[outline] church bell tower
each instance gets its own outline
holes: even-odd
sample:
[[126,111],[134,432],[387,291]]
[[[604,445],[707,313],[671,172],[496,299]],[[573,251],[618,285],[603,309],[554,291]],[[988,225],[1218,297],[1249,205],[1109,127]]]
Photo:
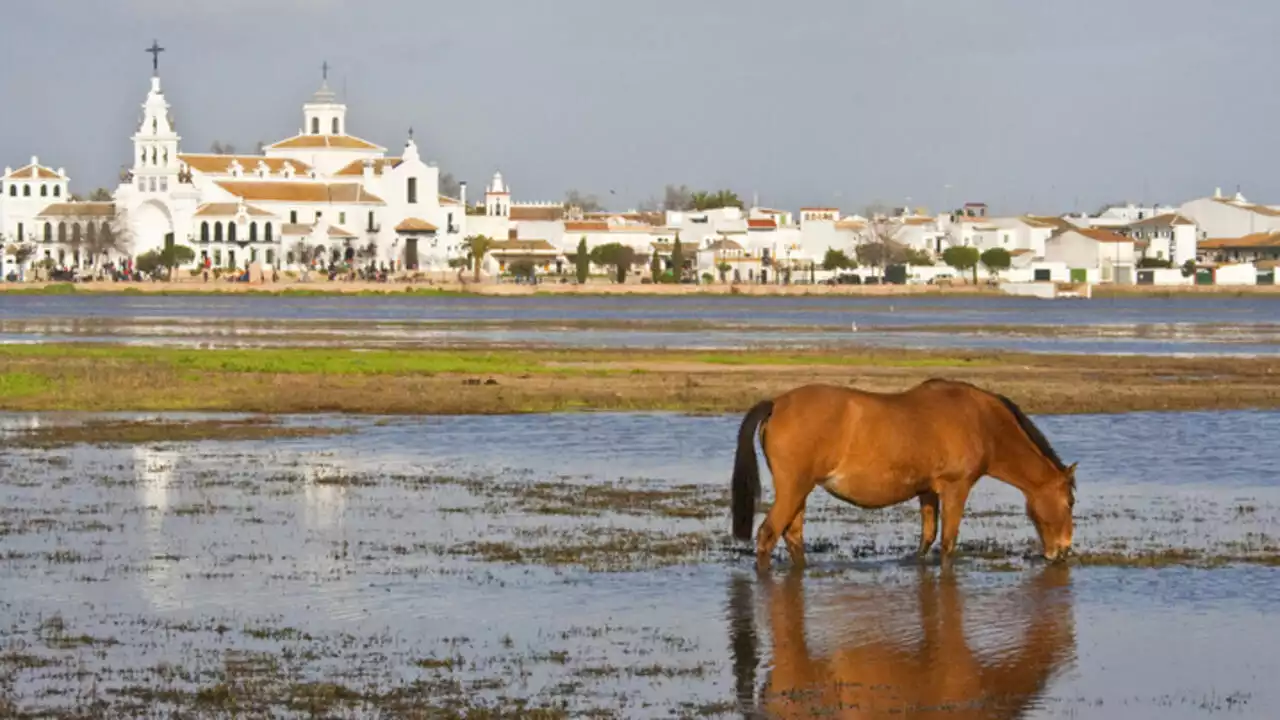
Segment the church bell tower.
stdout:
[[322,66],[322,84],[308,103],[304,104],[304,125],[303,134],[312,135],[346,135],[346,106],[337,100],[336,94],[328,87],[327,77],[330,67],[326,61]]
[[167,193],[177,182],[180,165],[178,158],[180,137],[175,130],[169,106],[162,91],[158,70],[158,56],[164,49],[155,44],[147,50],[153,55],[153,73],[149,92],[142,106],[143,112],[140,127],[133,137],[134,157],[132,180],[136,191],[146,194],[157,193]]

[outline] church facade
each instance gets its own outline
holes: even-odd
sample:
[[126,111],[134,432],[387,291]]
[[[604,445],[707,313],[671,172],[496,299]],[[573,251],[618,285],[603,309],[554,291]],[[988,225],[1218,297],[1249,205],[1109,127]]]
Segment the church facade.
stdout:
[[439,195],[439,169],[421,159],[411,131],[400,153],[390,156],[386,148],[348,133],[346,107],[325,82],[303,107],[300,133],[263,148],[260,155],[185,153],[157,72],[152,74],[138,129],[132,138],[132,163],[109,202],[72,201],[67,173],[40,165],[38,157],[17,171],[7,167],[0,183],[0,232],[4,243],[34,245],[33,263],[49,257],[59,267],[83,266],[159,250],[172,243],[191,246],[199,265],[241,269],[252,263],[284,269],[306,263],[377,265],[404,269],[445,270],[450,258],[465,254],[465,199]]

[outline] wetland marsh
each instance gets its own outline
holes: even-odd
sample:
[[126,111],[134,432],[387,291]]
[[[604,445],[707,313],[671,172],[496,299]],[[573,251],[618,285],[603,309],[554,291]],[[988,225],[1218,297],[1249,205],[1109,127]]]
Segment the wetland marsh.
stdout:
[[864,512],[815,494],[806,529],[810,564],[801,578],[790,574],[781,552],[773,574],[758,579],[750,552],[728,540],[728,480],[738,416],[624,413],[433,417],[300,415],[275,418],[172,413],[96,416],[8,413],[0,421],[0,715],[126,717],[167,714],[326,717],[736,717],[759,712],[783,717],[813,711],[951,717],[1260,717],[1280,700],[1270,680],[1280,671],[1280,619],[1272,601],[1280,587],[1280,487],[1274,482],[1280,414],[1267,412],[1038,416],[1063,458],[1080,462],[1075,560],[1063,569],[1043,567],[1018,492],[987,478],[976,488],[961,532],[962,558],[951,572],[909,559],[919,524],[914,506]]

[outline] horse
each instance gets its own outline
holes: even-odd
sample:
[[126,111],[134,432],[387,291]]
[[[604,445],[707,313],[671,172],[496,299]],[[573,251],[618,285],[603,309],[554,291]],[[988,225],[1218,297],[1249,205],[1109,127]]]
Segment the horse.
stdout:
[[[959,584],[951,567],[937,574],[919,566],[914,582],[834,587],[815,612],[807,612],[803,571],[793,567],[780,584],[767,574],[762,579],[770,649],[769,670],[762,686],[756,690],[756,672],[761,663],[761,634],[756,627],[754,594],[746,578],[736,577],[730,586],[729,630],[738,701],[770,718],[827,716],[843,718],[877,717],[895,712],[910,717],[1021,718],[1039,703],[1053,677],[1072,663],[1077,651],[1068,565],[1049,564],[1007,591],[968,594]],[[982,650],[975,649],[965,635],[966,621],[984,624]],[[810,642],[808,626],[817,624],[820,643]]]
[[741,422],[732,477],[731,500],[734,538],[749,541],[761,490],[754,441],[758,431],[762,453],[773,477],[775,500],[757,534],[757,563],[764,570],[780,537],[784,538],[793,563],[804,564],[803,529],[805,504],[818,485],[837,498],[864,509],[881,509],[917,498],[923,515],[918,555],[925,558],[936,540],[941,511],[941,560],[952,560],[966,501],[974,484],[987,474],[1020,489],[1026,497],[1026,511],[1040,539],[1045,559],[1059,561],[1069,553],[1072,542],[1076,463],[1066,466],[1037,427],[1011,399],[964,382],[934,378],[897,393],[880,393],[827,384],[806,384],[752,406]]

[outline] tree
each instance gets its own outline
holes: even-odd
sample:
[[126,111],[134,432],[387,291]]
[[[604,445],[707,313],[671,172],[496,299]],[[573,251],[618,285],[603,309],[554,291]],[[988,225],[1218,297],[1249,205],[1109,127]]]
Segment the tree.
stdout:
[[993,275],[998,276],[999,272],[1006,270],[1011,266],[1012,259],[1010,254],[1006,249],[999,247],[993,247],[981,253],[980,260],[982,265]]
[[635,262],[636,256],[635,250],[629,246],[615,242],[598,246],[592,250],[590,256],[592,261],[597,265],[610,267],[614,269],[615,278],[618,283],[625,283],[627,272]]
[[25,264],[37,253],[37,248],[33,243],[20,242],[8,244],[5,248],[5,254],[13,257],[14,261],[18,266],[19,280],[25,282]]
[[827,271],[833,271],[845,269],[849,269],[856,266],[856,263],[846,255],[843,251],[832,248],[828,248],[824,256],[822,263],[823,269]]
[[936,265],[932,256],[928,251],[914,248],[904,248],[902,260],[905,264],[915,266],[931,266]]
[[590,271],[591,256],[588,250],[587,240],[584,235],[580,240],[575,258],[575,263],[576,279],[579,284],[585,284],[588,279]]
[[128,218],[124,211],[117,208],[111,219],[102,225],[97,233],[86,233],[83,243],[84,249],[90,260],[90,265],[95,268],[99,261],[113,252],[122,255],[127,254],[131,241]]
[[520,277],[532,279],[535,275],[536,269],[532,260],[523,259],[513,262],[508,266],[508,270],[511,275],[515,277]]
[[651,280],[654,284],[661,282],[663,271],[661,260],[659,252],[655,249],[651,255],[650,270]]
[[735,192],[727,189],[723,189],[715,192],[701,191],[692,192],[689,197],[689,209],[701,211],[729,207],[743,208],[744,204]]
[[686,185],[677,185],[667,184],[664,189],[664,198],[662,204],[663,210],[670,211],[685,211],[693,209],[692,198],[692,190]]
[[566,194],[564,205],[566,209],[578,207],[583,213],[604,211],[604,207],[598,199],[593,195],[584,194],[576,190],[569,190]]
[[481,268],[484,258],[493,247],[494,240],[484,235],[473,235],[467,237],[464,241],[465,246],[467,247],[472,260],[474,272],[474,281],[478,283],[481,278]]
[[439,180],[439,193],[452,198],[460,198],[461,192],[461,186],[459,182],[451,172],[441,172]]
[[716,267],[720,274],[720,279],[722,283],[727,282],[728,273],[732,270],[732,266],[726,262],[721,261]]
[[1183,277],[1188,278],[1194,276],[1197,270],[1197,264],[1195,259],[1188,259],[1181,267],[1181,273]]
[[947,265],[962,273],[972,269],[975,285],[977,281],[976,268],[981,258],[978,250],[972,247],[954,246],[943,251],[942,259]]
[[906,248],[895,239],[902,226],[872,206],[867,209],[868,214],[865,228],[863,232],[863,242],[855,248],[855,256],[857,264],[875,269],[900,262],[904,256]]
[[236,154],[236,148],[231,144],[216,140],[211,144],[210,151],[211,154],[220,155],[232,155]]
[[672,263],[674,278],[674,282],[678,284],[683,280],[685,265],[683,249],[678,232],[674,239],[672,253]]
[[157,270],[164,266],[159,253],[153,250],[142,253],[135,258],[134,265],[137,271],[149,275],[154,276]]
[[88,197],[88,200],[92,202],[109,202],[114,199],[110,190],[102,187],[98,187],[93,190]]
[[174,279],[175,271],[178,267],[194,261],[195,253],[191,247],[178,244],[174,244],[165,246],[158,254],[158,263],[167,269],[170,281]]

